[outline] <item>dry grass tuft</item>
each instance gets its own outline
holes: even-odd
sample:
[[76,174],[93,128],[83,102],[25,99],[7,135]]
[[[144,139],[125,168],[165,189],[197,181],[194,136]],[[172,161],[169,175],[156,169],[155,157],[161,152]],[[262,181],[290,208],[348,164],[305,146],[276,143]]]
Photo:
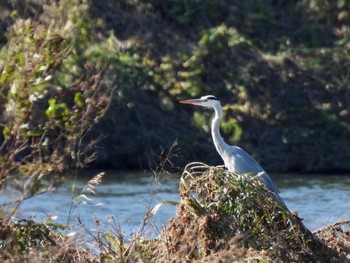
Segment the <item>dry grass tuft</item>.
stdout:
[[100,173],[95,176],[88,182],[85,190],[88,192],[89,192],[95,195],[96,194],[95,190],[95,186],[99,185],[102,181],[102,179],[105,173],[103,172]]

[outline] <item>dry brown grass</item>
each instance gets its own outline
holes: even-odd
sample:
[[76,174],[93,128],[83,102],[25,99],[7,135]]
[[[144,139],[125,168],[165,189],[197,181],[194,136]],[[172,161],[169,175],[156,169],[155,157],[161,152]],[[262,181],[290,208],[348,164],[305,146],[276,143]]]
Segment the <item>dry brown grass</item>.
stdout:
[[180,182],[180,191],[181,199],[177,213],[177,217],[173,219],[162,234],[159,244],[155,254],[154,262],[216,262],[248,261],[279,262],[342,262],[346,258],[338,253],[346,250],[340,251],[326,245],[306,228],[298,217],[276,201],[275,197],[262,186],[258,180],[252,180],[248,177],[232,174],[221,168],[211,167],[196,163],[187,166]]
[[323,240],[324,240],[325,244],[336,251],[344,256],[345,258],[344,262],[350,262],[350,220],[346,220],[344,221],[340,221],[329,225],[313,232],[314,234]]

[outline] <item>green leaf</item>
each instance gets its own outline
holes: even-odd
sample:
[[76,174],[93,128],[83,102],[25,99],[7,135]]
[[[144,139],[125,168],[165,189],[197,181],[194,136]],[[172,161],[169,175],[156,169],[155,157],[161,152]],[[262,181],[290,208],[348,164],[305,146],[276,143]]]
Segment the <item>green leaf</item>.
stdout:
[[165,200],[161,203],[165,204],[174,205],[175,206],[179,204],[179,202],[175,201],[167,200]]
[[82,93],[77,92],[76,94],[75,92],[74,100],[75,104],[80,108],[82,108],[84,104],[81,94]]
[[47,110],[46,109],[45,114],[49,117],[50,117],[54,116],[57,110],[56,101],[56,99],[52,98],[47,102],[49,102],[49,106]]

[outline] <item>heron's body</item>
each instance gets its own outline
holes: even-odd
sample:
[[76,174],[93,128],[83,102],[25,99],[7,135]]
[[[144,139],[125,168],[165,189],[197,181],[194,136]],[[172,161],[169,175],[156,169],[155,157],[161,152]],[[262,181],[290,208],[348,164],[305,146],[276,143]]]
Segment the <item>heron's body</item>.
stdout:
[[213,139],[214,144],[219,154],[222,158],[227,169],[231,172],[238,174],[251,174],[252,176],[261,175],[262,180],[268,190],[275,194],[276,198],[284,205],[284,202],[277,192],[279,192],[277,188],[269,176],[253,157],[239,147],[235,146],[228,145],[223,139],[220,134],[220,125],[222,117],[222,107],[219,101],[213,96],[209,95],[210,96],[205,96],[198,99],[193,99],[181,101],[181,103],[188,104],[192,104],[207,107],[213,108],[215,112],[215,116],[212,120],[211,131]]

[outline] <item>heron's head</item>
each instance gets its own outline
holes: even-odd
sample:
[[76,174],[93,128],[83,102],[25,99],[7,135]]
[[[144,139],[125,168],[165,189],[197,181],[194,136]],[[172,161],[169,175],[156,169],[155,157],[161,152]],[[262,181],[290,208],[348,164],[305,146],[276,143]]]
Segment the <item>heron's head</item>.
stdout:
[[215,96],[211,95],[206,95],[208,96],[202,96],[201,98],[197,99],[192,99],[184,100],[180,101],[180,103],[185,104],[191,104],[200,106],[213,108],[217,108],[221,106],[220,102]]

